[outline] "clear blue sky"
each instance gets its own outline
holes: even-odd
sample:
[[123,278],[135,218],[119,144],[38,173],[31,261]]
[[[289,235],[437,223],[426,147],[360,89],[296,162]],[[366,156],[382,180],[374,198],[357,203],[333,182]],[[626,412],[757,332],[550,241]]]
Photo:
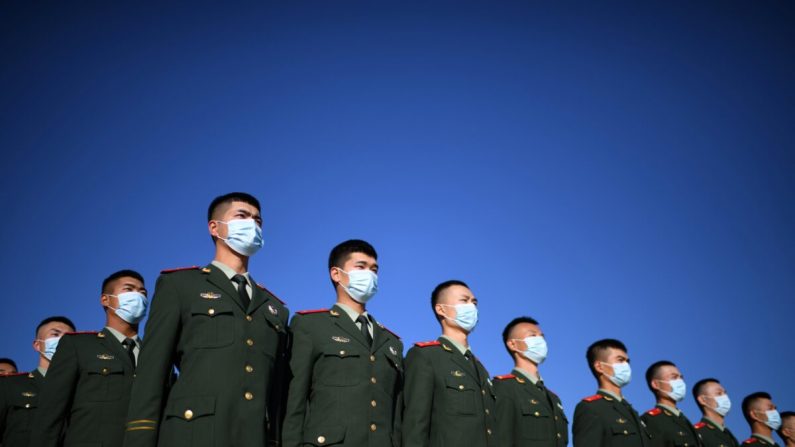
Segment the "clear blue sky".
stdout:
[[[287,302],[292,311],[330,306],[333,296],[325,264],[331,246],[352,237],[370,240],[380,253],[380,290],[369,310],[409,344],[435,338],[439,331],[429,307],[429,293],[438,282],[455,277],[467,281],[481,302],[481,321],[471,340],[492,375],[511,370],[499,333],[510,318],[525,314],[540,319],[551,349],[541,374],[561,396],[570,416],[579,399],[596,391],[584,359],[585,346],[598,338],[617,337],[628,343],[636,376],[625,392],[640,411],[653,405],[641,375],[652,361],[669,358],[681,366],[689,386],[707,375],[721,378],[734,402],[728,425],[740,436],[748,434],[738,406],[745,393],[768,389],[782,409],[794,409],[792,330],[795,314],[795,7],[792,2],[555,2],[333,2],[190,2],[182,6],[108,3],[4,4],[0,16],[0,146],[3,152],[1,266],[6,276],[0,318],[0,356],[14,357],[25,370],[34,367],[33,328],[45,315],[66,314],[83,330],[101,328],[100,281],[121,267],[141,270],[151,289],[161,268],[208,264],[213,252],[205,221],[206,205],[217,194],[243,189],[263,201],[265,247],[251,263],[252,274]],[[690,395],[682,405],[693,421],[699,415]]]

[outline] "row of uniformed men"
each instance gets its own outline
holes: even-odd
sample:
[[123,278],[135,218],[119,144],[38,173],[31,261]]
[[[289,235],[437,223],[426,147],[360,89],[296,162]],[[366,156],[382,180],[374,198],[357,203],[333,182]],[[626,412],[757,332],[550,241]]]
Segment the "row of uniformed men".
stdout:
[[[288,329],[288,312],[284,304],[248,274],[248,260],[262,245],[260,206],[256,198],[244,193],[230,193],[213,200],[208,210],[208,229],[215,243],[215,258],[208,266],[164,271],[157,283],[142,347],[137,328],[149,305],[142,276],[130,269],[115,273],[103,281],[100,302],[106,313],[106,327],[100,332],[74,332],[74,324],[62,317],[47,318],[37,329],[34,347],[41,354],[38,370],[0,378],[0,429],[3,447],[31,446],[42,447],[93,445],[136,447],[174,446],[255,447],[267,446],[434,447],[467,445],[473,447],[565,446],[568,442],[568,423],[559,397],[547,389],[538,370],[548,351],[539,323],[528,317],[515,318],[503,331],[503,342],[516,364],[512,373],[492,379],[469,348],[468,337],[477,322],[477,300],[465,282],[447,280],[431,293],[431,306],[443,332],[436,341],[415,343],[404,359],[402,341],[366,311],[366,303],[377,293],[377,253],[369,243],[354,239],[335,246],[329,257],[329,274],[336,293],[336,303],[329,309],[297,312]],[[693,427],[677,407],[686,390],[678,368],[670,362],[657,362],[647,370],[647,380],[659,405],[640,417],[620,393],[631,376],[627,349],[620,341],[607,339],[592,344],[587,351],[588,365],[598,382],[599,392],[576,405],[572,430],[574,447],[627,446],[735,446],[738,442],[723,424],[730,405],[725,391],[716,379],[702,380],[692,389],[705,417]],[[767,393],[755,393],[743,400],[743,412],[753,431],[746,444],[775,445],[771,434],[776,428],[789,447],[795,444],[795,416],[788,412],[781,418]]]

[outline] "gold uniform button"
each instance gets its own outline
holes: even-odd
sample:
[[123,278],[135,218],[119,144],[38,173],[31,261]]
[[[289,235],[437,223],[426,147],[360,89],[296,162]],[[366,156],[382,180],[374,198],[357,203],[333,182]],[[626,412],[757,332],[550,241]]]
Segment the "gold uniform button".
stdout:
[[484,395],[486,394],[485,390],[482,389],[481,391],[483,396]]
[[563,436],[559,433],[557,433],[557,438],[561,439],[560,438]]
[[249,392],[247,392],[244,394],[244,398],[249,401],[253,399],[254,397],[253,393]]
[[374,407],[378,406],[377,405],[377,402],[374,400],[371,401],[371,406]]
[[280,330],[281,326],[280,328],[280,325],[276,324],[278,325],[275,325],[275,328],[277,331]]
[[254,343],[253,339],[250,339],[250,338],[246,340],[246,344],[249,346],[253,346],[254,344]]
[[324,444],[326,440],[326,438],[325,437],[321,435],[322,436],[318,436],[317,440],[318,444]]
[[184,413],[184,419],[189,420],[191,420],[193,417],[194,413],[190,409],[186,409]]
[[460,385],[457,387],[461,390],[463,390],[465,388],[464,385]]
[[491,429],[487,429],[486,431],[488,435],[491,435],[492,433]]
[[208,311],[208,315],[213,316],[215,313],[215,309],[213,308],[209,308]]
[[533,416],[539,417],[540,415],[541,414],[537,411],[533,413],[535,415]]
[[376,424],[371,424],[370,426],[370,430],[373,432],[374,432],[378,429],[377,428]]
[[485,414],[487,415],[491,414],[490,413],[489,409],[485,409]]
[[370,359],[371,362],[375,362],[376,358],[374,355],[370,355],[369,359]]
[[340,353],[339,354],[342,356],[344,356],[346,353],[346,351],[342,350],[338,352]]
[[371,380],[371,383],[375,384],[377,383],[377,379],[375,377],[371,377],[370,382]]
[[250,315],[246,315],[246,320],[250,322],[253,321],[253,317]]
[[101,373],[103,375],[108,375],[109,373],[109,369],[107,368],[102,368]]
[[558,416],[555,416],[554,419],[555,420],[557,421],[558,420]]
[[628,431],[626,430],[625,430],[622,432],[626,435],[628,435]]
[[245,371],[249,373],[251,373],[255,370],[254,369],[251,365],[246,365],[245,367]]
[[32,406],[28,403],[26,403],[24,407],[27,409],[28,409]]

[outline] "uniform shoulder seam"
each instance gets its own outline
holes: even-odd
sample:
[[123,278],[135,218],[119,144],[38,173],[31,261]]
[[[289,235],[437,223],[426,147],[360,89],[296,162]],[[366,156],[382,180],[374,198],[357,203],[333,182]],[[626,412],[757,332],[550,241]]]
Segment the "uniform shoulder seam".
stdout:
[[416,342],[413,344],[416,346],[422,348],[441,345],[440,341],[432,340],[434,341]]
[[201,267],[193,265],[195,266],[181,267],[166,269],[161,270],[160,274],[165,274],[177,272],[182,271],[197,270],[201,269],[199,268]]
[[297,311],[296,314],[301,315],[307,315],[324,313],[330,311],[327,309],[316,309],[314,310],[305,310]]
[[64,336],[69,335],[95,335],[99,333],[99,331],[74,331],[70,332],[67,332],[63,334]]
[[589,396],[585,398],[581,399],[585,402],[592,402],[600,400],[604,398],[603,396],[599,394],[594,394],[596,395]]
[[706,423],[702,421],[695,424],[694,423],[694,428],[696,429],[700,429],[706,426]]
[[645,413],[651,416],[657,416],[660,414],[662,414],[662,410],[659,408],[654,408],[649,410]]
[[507,374],[503,375],[499,375],[494,377],[494,379],[498,380],[502,380],[515,379],[516,377],[515,375],[511,374]]
[[286,306],[286,303],[263,285],[260,283],[256,283],[256,286],[260,289],[268,293],[269,294],[280,303],[284,306]]

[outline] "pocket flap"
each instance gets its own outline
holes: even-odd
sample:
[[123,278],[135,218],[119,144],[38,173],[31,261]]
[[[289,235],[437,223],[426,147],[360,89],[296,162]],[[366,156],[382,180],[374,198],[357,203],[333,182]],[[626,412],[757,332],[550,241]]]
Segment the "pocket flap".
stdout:
[[233,309],[230,304],[220,300],[207,300],[193,303],[191,307],[191,315],[204,315],[209,317],[213,317],[224,314],[233,314]]
[[215,406],[215,396],[190,396],[188,397],[171,399],[168,404],[165,410],[165,415],[171,417],[177,417],[189,421],[200,417],[214,414]]
[[314,429],[307,428],[304,432],[303,443],[314,446],[324,446],[338,444],[344,441],[346,428],[342,426],[327,426]]
[[117,374],[124,374],[124,367],[120,361],[112,360],[114,361],[110,361],[92,362],[86,366],[86,371],[90,374],[104,375]]
[[538,402],[534,404],[529,399],[523,403],[521,408],[523,416],[524,415],[542,418],[547,418],[551,416],[547,408],[542,405]]
[[351,346],[347,346],[340,344],[334,345],[330,344],[326,345],[322,348],[322,352],[324,356],[333,356],[342,358],[355,357],[359,357],[360,353],[356,352]]
[[634,424],[625,423],[627,424],[613,424],[611,427],[613,435],[629,435],[636,434],[637,431]]
[[[451,372],[450,375],[446,377],[446,387],[460,391],[470,390],[474,390],[475,388],[470,382],[469,380],[466,380],[466,376],[456,376],[455,372],[462,373],[456,370]],[[469,374],[467,372],[462,374]]]

